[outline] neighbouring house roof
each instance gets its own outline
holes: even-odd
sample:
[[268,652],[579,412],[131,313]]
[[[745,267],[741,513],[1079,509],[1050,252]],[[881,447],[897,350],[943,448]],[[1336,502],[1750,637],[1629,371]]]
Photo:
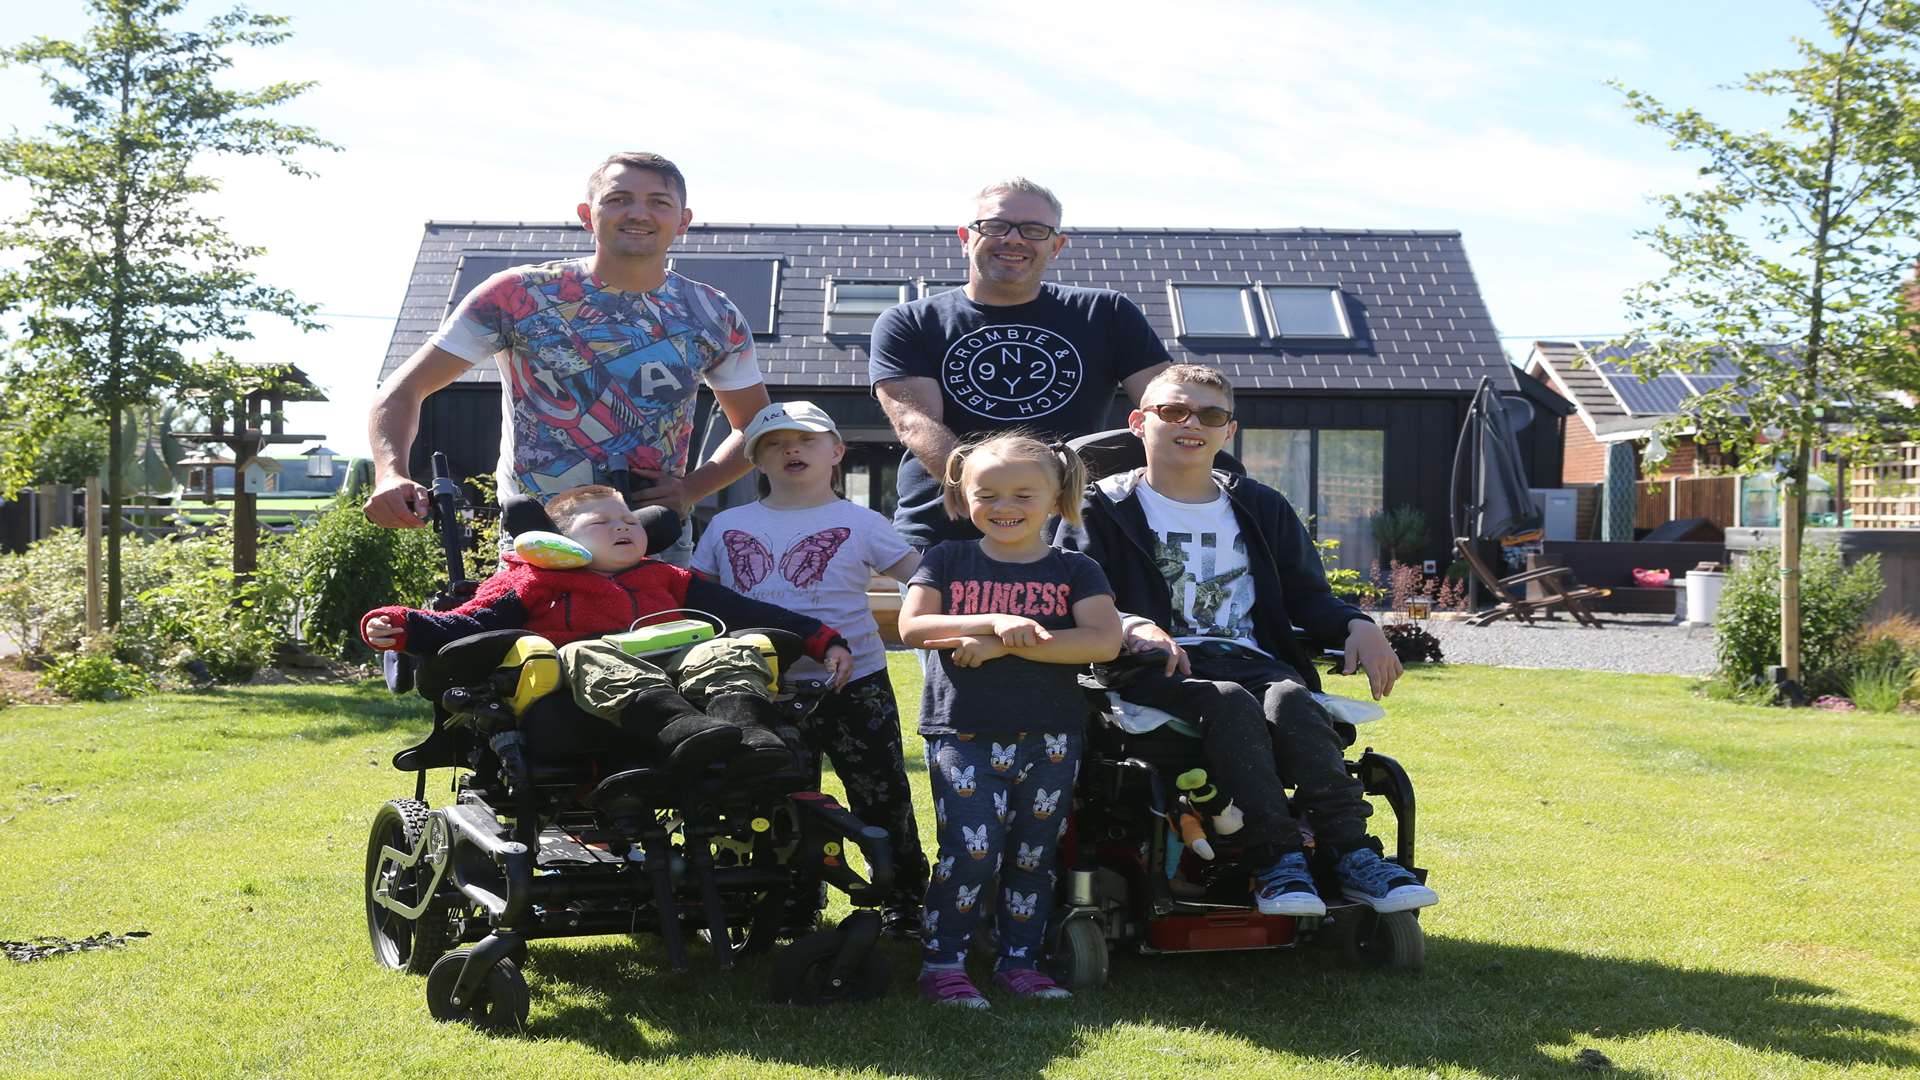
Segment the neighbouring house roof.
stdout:
[[[1152,229],[1071,229],[1069,244],[1052,263],[1051,281],[1119,289],[1140,305],[1177,360],[1217,365],[1243,390],[1466,394],[1486,375],[1506,390],[1517,385],[1456,231]],[[755,335],[762,367],[773,386],[866,386],[866,335],[825,333],[828,281],[910,281],[909,297],[918,296],[924,283],[955,285],[967,276],[962,249],[951,228],[841,225],[715,224],[694,226],[674,248],[675,258],[764,255],[780,259],[771,332]],[[463,289],[503,266],[586,255],[591,240],[577,223],[428,222],[380,376],[383,380],[437,329]],[[1169,284],[1329,285],[1340,289],[1354,333],[1348,341],[1259,338],[1226,342],[1177,338]],[[461,381],[495,383],[497,369],[478,364]]]
[[1572,403],[1576,412],[1599,442],[1645,438],[1657,424],[1685,411],[1690,398],[1738,381],[1738,369],[1725,357],[1715,359],[1707,370],[1671,372],[1645,379],[1630,372],[1623,361],[1648,346],[1643,342],[1627,348],[1605,341],[1535,341],[1523,368],[1529,376],[1547,382]]

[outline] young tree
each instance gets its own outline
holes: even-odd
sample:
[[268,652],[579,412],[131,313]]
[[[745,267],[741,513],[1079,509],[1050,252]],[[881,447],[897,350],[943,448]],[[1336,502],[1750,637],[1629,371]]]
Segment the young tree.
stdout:
[[30,480],[16,464],[31,459],[23,451],[74,411],[100,416],[108,427],[108,622],[117,622],[121,607],[120,548],[125,414],[164,393],[193,387],[200,362],[187,351],[199,344],[246,339],[249,315],[270,312],[312,330],[311,308],[286,291],[260,283],[247,265],[262,250],[236,242],[205,207],[220,184],[196,168],[221,155],[266,156],[296,175],[309,175],[291,155],[304,148],[333,148],[307,127],[278,122],[261,114],[307,90],[309,83],[280,82],[252,91],[218,85],[236,47],[265,47],[286,39],[285,19],[236,9],[191,32],[164,25],[183,8],[182,0],[88,0],[94,24],[81,41],[38,39],[0,52],[0,62],[35,68],[63,118],[36,135],[0,140],[0,175],[26,181],[31,202],[24,214],[0,226],[0,247],[25,255],[17,267],[0,273],[0,308],[19,311],[23,335],[0,377],[0,402],[18,423],[0,432],[0,490],[13,493]]
[[1739,88],[1778,101],[1784,110],[1776,129],[1742,132],[1716,124],[1692,109],[1671,109],[1644,93],[1621,88],[1636,119],[1667,134],[1674,149],[1704,158],[1698,190],[1658,197],[1665,221],[1642,235],[1669,263],[1666,273],[1629,293],[1631,368],[1645,377],[1680,370],[1702,372],[1731,360],[1733,376],[1687,402],[1669,425],[1737,450],[1745,464],[1771,467],[1782,482],[1781,659],[1789,680],[1801,680],[1799,573],[1811,458],[1816,445],[1857,457],[1920,430],[1920,412],[1890,390],[1920,391],[1920,374],[1903,284],[1920,251],[1920,9],[1912,0],[1814,0],[1830,42],[1797,41],[1800,66],[1750,74]]

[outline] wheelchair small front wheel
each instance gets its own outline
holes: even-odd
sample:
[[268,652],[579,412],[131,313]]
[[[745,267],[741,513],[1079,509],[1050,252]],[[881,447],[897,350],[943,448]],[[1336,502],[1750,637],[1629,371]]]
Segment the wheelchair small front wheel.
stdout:
[[1063,923],[1045,966],[1047,973],[1063,986],[1073,991],[1100,986],[1106,982],[1109,968],[1109,950],[1107,940],[1098,921],[1089,917],[1075,917]]
[[772,996],[775,1001],[797,1005],[816,1006],[876,999],[885,993],[890,981],[890,968],[886,958],[878,948],[869,948],[866,955],[845,981],[834,986],[832,972],[841,948],[841,935],[834,930],[824,930],[801,937],[777,953],[773,961]]
[[436,1020],[465,1022],[483,1030],[518,1030],[525,1027],[530,1010],[530,997],[525,978],[511,959],[502,958],[490,968],[471,999],[456,1005],[452,1000],[455,988],[472,950],[464,948],[446,954],[434,963],[427,979],[426,991],[430,1013]]
[[1352,912],[1342,912],[1338,920],[1341,949],[1347,961],[1357,967],[1370,970],[1419,971],[1424,967],[1424,934],[1415,911],[1404,911],[1382,914],[1363,906]]

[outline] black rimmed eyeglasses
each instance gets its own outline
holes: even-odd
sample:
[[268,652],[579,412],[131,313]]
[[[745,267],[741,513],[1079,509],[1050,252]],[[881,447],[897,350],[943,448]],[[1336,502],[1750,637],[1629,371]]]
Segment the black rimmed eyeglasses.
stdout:
[[1197,417],[1203,426],[1216,428],[1224,426],[1233,420],[1234,414],[1230,409],[1214,406],[1196,408],[1176,402],[1154,405],[1140,405],[1141,411],[1152,413],[1165,422],[1172,424],[1183,424],[1191,417]]
[[1017,223],[999,219],[981,219],[969,223],[968,227],[981,235],[991,237],[1003,237],[1016,230],[1023,239],[1036,242],[1048,239],[1059,231],[1056,227],[1042,222],[1023,222]]

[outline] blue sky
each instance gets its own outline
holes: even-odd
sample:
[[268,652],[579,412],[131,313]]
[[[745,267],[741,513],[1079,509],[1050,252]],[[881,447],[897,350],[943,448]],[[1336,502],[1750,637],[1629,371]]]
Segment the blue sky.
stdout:
[[[695,216],[712,221],[952,224],[965,218],[967,194],[995,176],[1023,172],[1055,188],[1073,225],[1428,228],[1460,230],[1496,324],[1514,351],[1532,336],[1612,333],[1623,327],[1621,293],[1660,268],[1632,233],[1654,220],[1646,196],[1694,183],[1694,167],[1622,110],[1609,78],[1742,125],[1766,126],[1765,102],[1718,88],[1753,70],[1793,63],[1792,35],[1819,36],[1812,7],[1798,0],[1566,3],[1000,3],[949,5],[567,2],[258,2],[257,7],[296,18],[290,43],[238,58],[235,84],[310,78],[320,85],[280,115],[314,125],[345,150],[306,157],[320,179],[296,180],[258,163],[212,163],[226,184],[216,203],[236,237],[268,247],[260,273],[322,306],[329,330],[305,336],[265,319],[237,356],[297,362],[334,396],[331,405],[302,407],[294,421],[345,453],[365,452],[364,413],[425,221],[570,219],[586,173],[612,149],[656,149],[687,172]],[[6,1],[5,40],[83,33],[78,5]],[[0,123],[29,131],[50,116],[29,74],[0,70]],[[20,206],[21,190],[0,188],[0,213]],[[187,19],[198,22],[226,6],[194,2]]]

